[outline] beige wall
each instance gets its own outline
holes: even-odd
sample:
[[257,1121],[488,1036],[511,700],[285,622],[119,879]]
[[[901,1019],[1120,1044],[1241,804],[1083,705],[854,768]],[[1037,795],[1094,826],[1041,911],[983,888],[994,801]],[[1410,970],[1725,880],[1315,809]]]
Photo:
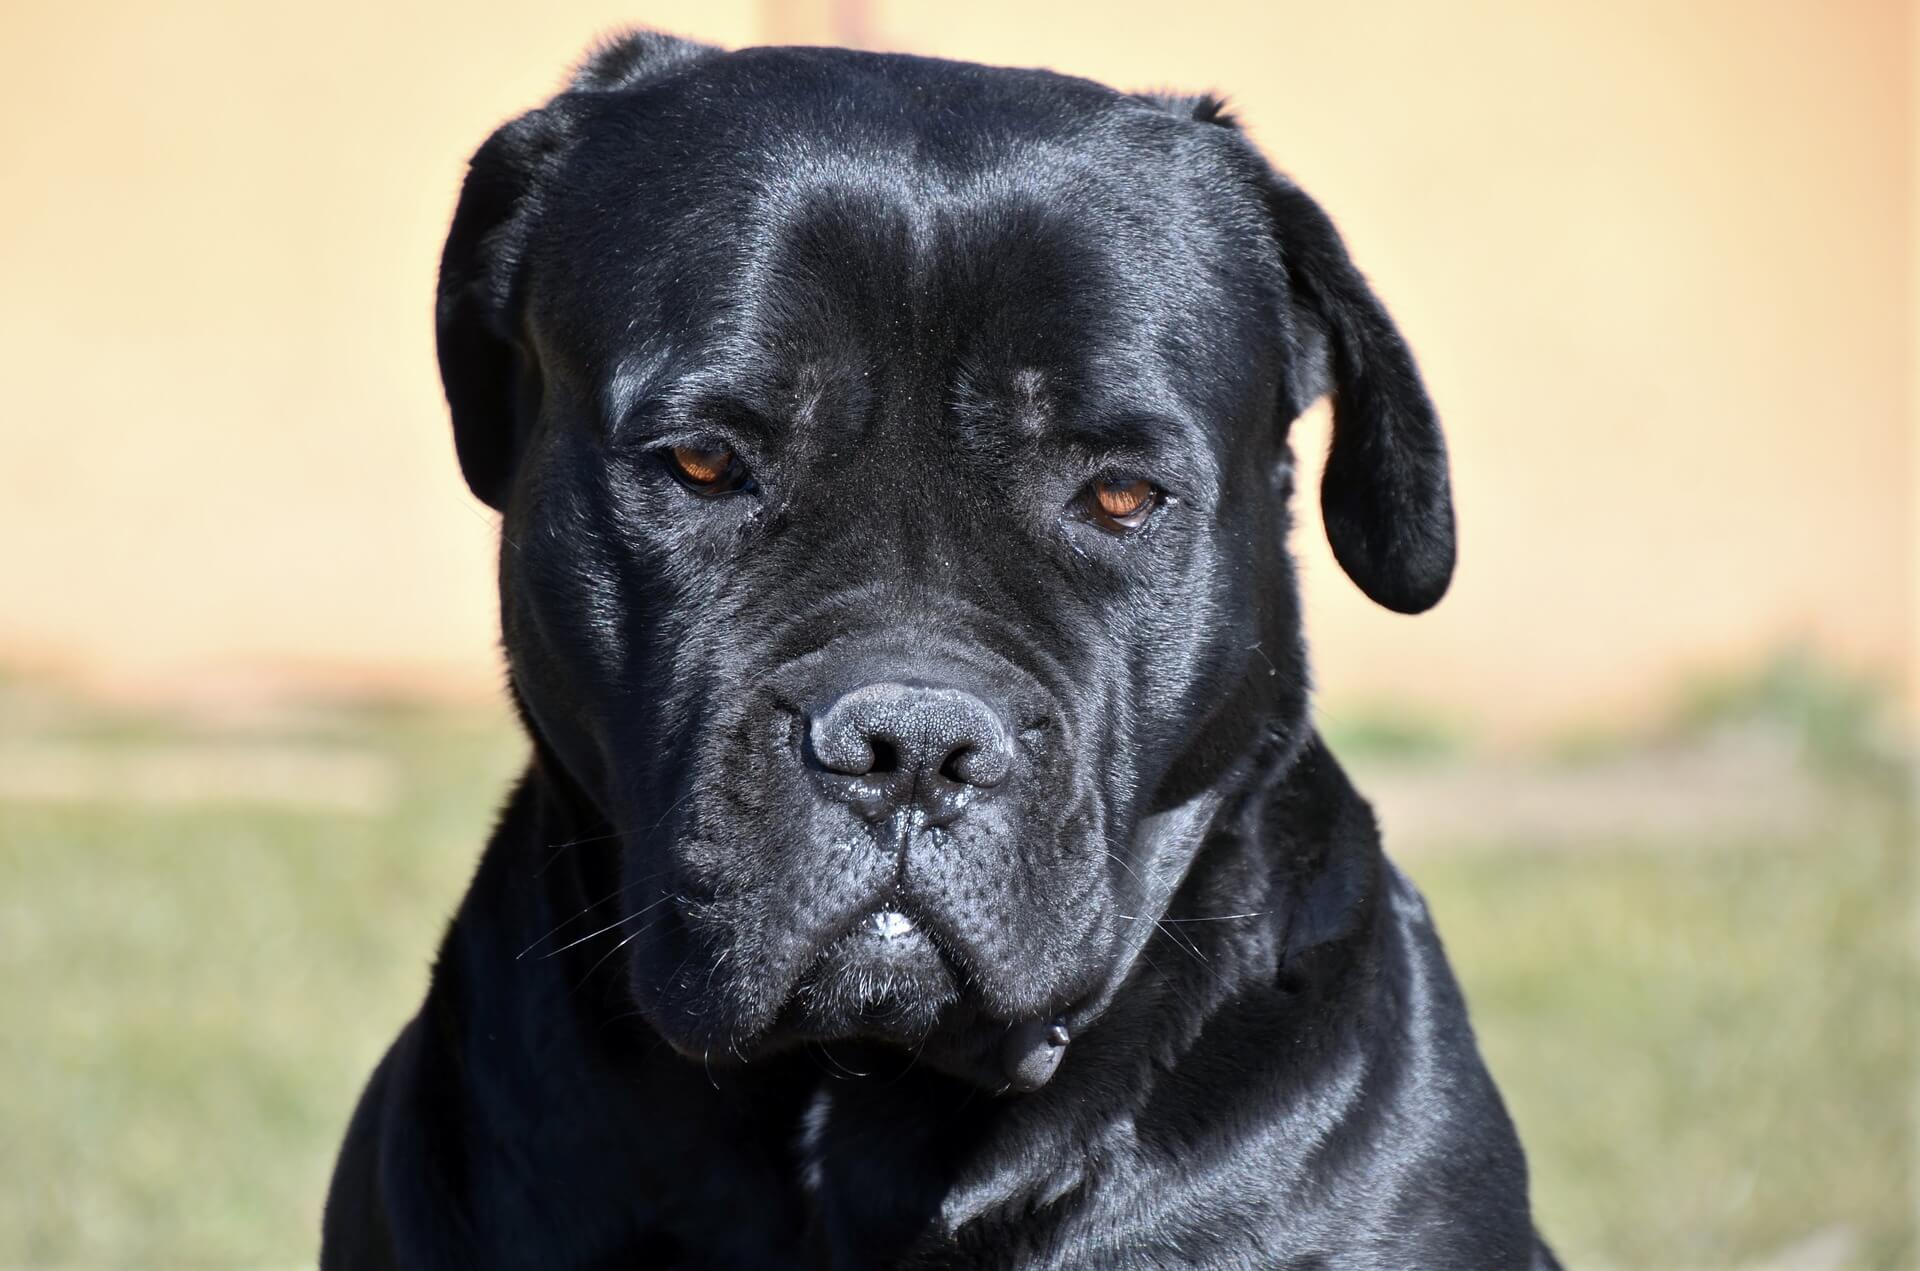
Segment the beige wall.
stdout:
[[1270,153],[1328,205],[1419,351],[1452,436],[1463,541],[1457,589],[1433,615],[1405,620],[1373,609],[1337,575],[1309,507],[1300,536],[1322,682],[1335,702],[1403,693],[1521,730],[1643,702],[1680,669],[1806,635],[1849,660],[1898,669],[1911,641],[1913,29],[1908,5],[1877,2],[1325,3],[1226,0],[1177,12],[1157,3],[714,3],[69,5],[17,0],[0,11],[0,412],[0,659],[60,665],[96,676],[171,681],[229,667],[331,669],[487,687],[495,683],[489,518],[459,484],[432,367],[432,270],[464,158],[497,120],[540,99],[595,32],[638,20],[730,43],[852,35],[886,47],[1078,71],[1132,86],[1224,89]]

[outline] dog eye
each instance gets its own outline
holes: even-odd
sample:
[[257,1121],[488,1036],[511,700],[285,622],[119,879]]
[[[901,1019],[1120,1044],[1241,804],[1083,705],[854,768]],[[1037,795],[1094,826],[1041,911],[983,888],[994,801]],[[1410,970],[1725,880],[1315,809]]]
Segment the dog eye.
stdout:
[[689,490],[706,497],[713,497],[738,491],[749,486],[750,478],[744,465],[732,450],[723,446],[676,445],[666,448],[661,452],[671,473]]
[[1159,491],[1147,480],[1134,478],[1106,478],[1093,481],[1087,486],[1080,499],[1087,516],[1102,528],[1114,533],[1130,533],[1141,528],[1160,504]]

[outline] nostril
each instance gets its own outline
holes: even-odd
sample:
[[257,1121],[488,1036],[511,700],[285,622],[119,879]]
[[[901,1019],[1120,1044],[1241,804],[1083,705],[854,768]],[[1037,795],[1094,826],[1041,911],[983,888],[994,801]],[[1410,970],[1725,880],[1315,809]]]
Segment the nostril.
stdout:
[[956,749],[949,754],[939,768],[940,775],[948,781],[958,784],[972,784],[968,775],[969,759],[973,752],[971,744]]
[[1003,743],[996,737],[983,745],[970,741],[952,749],[941,766],[941,775],[956,785],[974,785],[986,789],[1003,781],[1012,765],[1012,759]]
[[897,751],[890,743],[857,729],[844,727],[816,717],[807,720],[802,739],[802,752],[806,760],[824,772],[851,777],[862,777],[877,771],[890,771],[897,762]]
[[939,767],[939,774],[950,783],[984,788],[996,785],[1005,777],[1007,766],[1004,756],[984,751],[976,744],[968,743],[954,749]]

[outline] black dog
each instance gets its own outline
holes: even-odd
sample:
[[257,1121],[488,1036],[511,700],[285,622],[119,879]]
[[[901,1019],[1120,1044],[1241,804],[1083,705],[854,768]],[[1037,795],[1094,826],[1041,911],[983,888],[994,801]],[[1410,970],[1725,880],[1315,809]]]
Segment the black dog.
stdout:
[[504,517],[500,591],[511,682],[535,750],[445,942],[425,1004],[374,1075],[348,1133],[328,1204],[323,1264],[335,1268],[1220,1267],[1526,1268],[1552,1265],[1531,1226],[1524,1159],[1420,898],[1382,855],[1371,814],[1310,726],[1297,590],[1287,549],[1291,419],[1328,390],[1337,409],[1321,504],[1337,557],[1370,597],[1406,613],[1430,607],[1447,588],[1455,552],[1444,443],[1411,356],[1318,206],[1264,163],[1215,100],[1132,96],[1055,74],[822,49],[719,50],[641,33],[597,52],[560,97],[500,129],[475,156],[446,247],[437,309],[440,361],[466,479]]

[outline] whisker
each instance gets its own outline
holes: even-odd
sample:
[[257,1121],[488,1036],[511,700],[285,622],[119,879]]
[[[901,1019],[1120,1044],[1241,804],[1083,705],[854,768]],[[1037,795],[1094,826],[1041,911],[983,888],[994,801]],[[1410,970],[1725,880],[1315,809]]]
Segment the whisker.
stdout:
[[1183,940],[1173,931],[1162,922],[1156,922],[1155,926],[1173,942],[1177,947],[1199,961],[1201,965],[1211,968],[1210,962],[1198,948],[1189,941]]
[[545,845],[550,853],[544,863],[531,876],[537,878],[541,877],[559,861],[567,850],[577,847],[617,839],[624,836],[624,831],[616,829],[604,834],[593,835]]
[[722,965],[724,964],[734,951],[733,946],[729,946],[723,950],[710,969],[708,979],[704,990],[707,996],[711,996],[714,979]]
[[672,870],[661,870],[623,884],[607,895],[588,904],[535,940],[516,957],[516,961],[522,959],[535,948],[575,922],[597,909],[615,900],[625,893],[662,877]]
[[1121,866],[1137,882],[1144,886],[1144,882],[1133,868],[1118,854],[1107,848],[1095,848],[1102,854]]
[[823,1059],[838,1071],[832,1074],[842,1079],[861,1079],[871,1076],[870,1072],[855,1071],[842,1061],[823,1043],[811,1043]]
[[656,919],[620,940],[589,968],[572,990],[576,992],[586,984],[597,970],[608,960],[633,941],[653,928],[660,921]]
[[1276,911],[1255,911],[1246,913],[1180,918],[1162,918],[1154,919],[1147,915],[1129,915],[1115,913],[1114,917],[1129,921],[1153,921],[1159,924],[1179,925],[1236,920],[1270,916]]
[[628,922],[638,918],[674,898],[675,893],[665,893],[660,898],[634,913],[624,915],[612,923],[577,938],[562,946],[543,955],[543,958],[551,958],[589,940],[621,926]]

